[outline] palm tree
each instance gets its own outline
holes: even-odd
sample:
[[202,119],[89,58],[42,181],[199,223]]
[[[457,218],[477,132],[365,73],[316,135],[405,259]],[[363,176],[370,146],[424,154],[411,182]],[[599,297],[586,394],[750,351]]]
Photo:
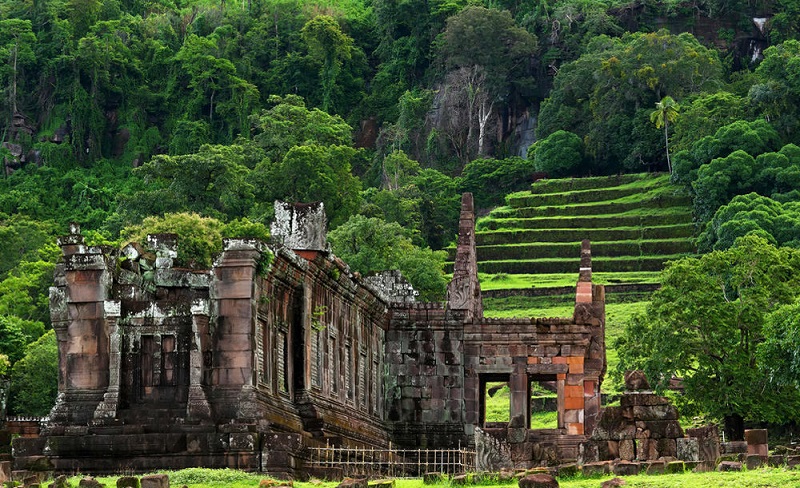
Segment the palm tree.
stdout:
[[668,142],[668,133],[669,123],[673,122],[677,119],[680,107],[671,96],[665,96],[661,101],[656,103],[656,110],[650,114],[650,119],[655,125],[659,129],[663,127],[664,129],[665,144],[668,167],[670,174],[672,173]]

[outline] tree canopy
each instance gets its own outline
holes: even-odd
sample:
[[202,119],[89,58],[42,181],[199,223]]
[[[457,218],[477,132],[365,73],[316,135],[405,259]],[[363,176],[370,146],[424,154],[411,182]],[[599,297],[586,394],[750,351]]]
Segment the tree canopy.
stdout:
[[[695,411],[704,412],[713,418],[723,419],[729,435],[734,439],[742,439],[744,419],[751,419],[778,422],[797,418],[800,395],[795,387],[785,388],[770,384],[769,377],[759,366],[758,346],[765,341],[765,326],[769,312],[781,306],[793,304],[797,298],[800,281],[800,251],[787,248],[776,248],[760,236],[746,235],[725,251],[714,251],[697,258],[686,258],[670,263],[663,272],[661,289],[655,293],[644,314],[638,315],[626,328],[619,342],[620,369],[642,369],[659,389],[665,389],[674,376],[682,379],[685,403]],[[768,387],[770,394],[763,394]]]

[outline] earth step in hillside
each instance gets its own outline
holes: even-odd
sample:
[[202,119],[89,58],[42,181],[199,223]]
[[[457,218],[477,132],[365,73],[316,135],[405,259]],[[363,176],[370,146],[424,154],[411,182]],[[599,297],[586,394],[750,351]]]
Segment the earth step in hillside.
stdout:
[[[495,276],[531,274],[529,287],[542,289],[541,282],[550,284],[543,287],[574,286],[579,264],[581,239],[592,240],[593,271],[600,274],[596,282],[637,284],[636,279],[645,275],[656,276],[667,262],[696,252],[692,237],[695,232],[689,198],[681,188],[670,183],[668,175],[635,174],[605,177],[541,180],[534,183],[530,191],[513,193],[506,197],[506,206],[497,208],[478,222],[476,235],[479,272],[486,275],[485,288],[503,294],[503,281],[514,281],[519,290],[519,280],[491,279]],[[546,277],[557,273],[575,273],[572,282],[554,284]],[[652,278],[648,278],[648,291],[653,289]],[[626,274],[637,277],[628,280]],[[606,292],[615,293],[611,286]]]
[[647,240],[662,239],[689,238],[694,234],[694,224],[676,224],[670,225],[647,227],[638,227],[634,226],[606,228],[584,228],[565,229],[561,228],[531,229],[504,229],[500,231],[480,233],[476,235],[478,246],[504,245],[522,245],[526,243],[546,243],[553,242],[574,243],[579,248],[580,241],[589,238],[593,243],[603,240],[621,241],[642,239]]

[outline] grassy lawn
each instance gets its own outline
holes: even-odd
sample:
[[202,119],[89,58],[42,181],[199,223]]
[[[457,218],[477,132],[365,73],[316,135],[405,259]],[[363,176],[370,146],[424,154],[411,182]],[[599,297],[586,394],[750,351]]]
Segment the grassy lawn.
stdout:
[[[777,468],[765,468],[756,470],[733,473],[691,473],[667,475],[643,475],[623,477],[626,482],[626,487],[637,488],[677,488],[681,487],[696,488],[740,488],[795,487],[800,486],[800,471]],[[262,474],[255,474],[232,470],[213,470],[194,468],[169,473],[171,486],[179,487],[185,485],[191,488],[257,488],[260,481],[268,477]],[[602,482],[614,477],[609,475],[604,477],[560,479],[559,483],[562,488],[597,488]],[[453,486],[446,482],[433,485],[424,485],[421,479],[396,479],[396,488],[449,488]],[[309,481],[311,482],[294,482],[294,488],[335,488],[339,482]],[[97,480],[109,487],[116,486],[116,477],[102,477]],[[476,486],[487,487],[496,486],[517,487],[516,482],[505,484],[486,482]],[[77,476],[70,479],[72,486],[76,486],[81,478]]]
[[[541,288],[569,286],[575,287],[578,277],[577,271],[570,273],[544,274],[496,274],[478,273],[482,290]],[[659,283],[660,272],[643,272],[610,273],[606,272],[595,272],[592,276],[592,282],[599,284],[617,284],[640,283],[654,284]]]

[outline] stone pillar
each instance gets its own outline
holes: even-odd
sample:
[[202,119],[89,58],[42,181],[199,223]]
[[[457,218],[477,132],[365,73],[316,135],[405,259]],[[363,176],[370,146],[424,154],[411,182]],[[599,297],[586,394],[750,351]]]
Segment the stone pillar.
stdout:
[[471,193],[463,193],[462,200],[457,247],[454,265],[453,280],[448,284],[447,293],[448,308],[454,310],[466,310],[465,322],[471,322],[483,318],[482,299],[478,277],[475,233],[475,221],[473,197]]
[[254,418],[257,414],[255,408],[256,362],[254,345],[256,326],[258,290],[256,275],[258,263],[265,248],[259,241],[240,239],[224,239],[223,252],[212,270],[213,280],[210,292],[216,311],[216,322],[213,327],[213,354],[211,380],[212,386],[220,392],[214,399],[221,408],[222,415],[234,418]]
[[98,406],[94,413],[95,423],[102,423],[103,420],[110,420],[116,418],[119,401],[121,372],[122,346],[122,340],[121,333],[118,323],[121,311],[121,303],[118,301],[106,301],[104,305],[104,310],[106,321],[106,325],[109,332],[110,340],[109,369],[109,384],[103,400]]
[[71,234],[58,240],[64,256],[63,267],[57,268],[56,286],[51,289],[52,318],[59,346],[59,397],[50,418],[56,422],[86,424],[91,420],[109,385],[110,347],[109,325],[117,323],[112,310],[110,323],[107,319],[105,303],[109,296],[113,277],[106,256],[98,249],[85,246],[79,227],[73,224],[70,228]]
[[[591,338],[582,368],[586,371],[599,372],[585,375],[581,384],[572,385],[574,398],[573,403],[582,403],[583,419],[582,434],[591,434],[595,427],[601,406],[601,395],[600,391],[606,368],[605,329],[605,293],[603,285],[592,284],[592,265],[591,244],[588,239],[582,241],[579,273],[579,277],[576,288],[576,300],[573,318],[576,324],[590,325],[592,330]],[[575,425],[570,433],[576,433],[581,429]]]
[[767,429],[749,429],[744,432],[745,439],[747,443],[747,454],[749,455],[768,456],[768,452]]
[[525,365],[515,365],[514,372],[511,374],[509,383],[510,393],[510,419],[509,428],[526,428],[530,414],[529,409],[529,404],[528,377],[525,369]]
[[211,410],[203,386],[204,370],[205,372],[204,354],[209,348],[208,340],[209,336],[208,330],[209,322],[209,301],[204,299],[193,300],[191,311],[192,315],[192,333],[189,357],[189,386],[187,406],[187,418],[201,420],[211,418]]

